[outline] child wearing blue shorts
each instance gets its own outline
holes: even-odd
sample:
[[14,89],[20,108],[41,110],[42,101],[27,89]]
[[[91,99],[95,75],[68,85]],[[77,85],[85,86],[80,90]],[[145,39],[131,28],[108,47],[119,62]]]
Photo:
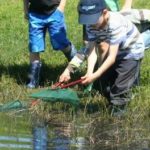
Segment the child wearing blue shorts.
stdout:
[[30,81],[27,85],[28,88],[33,88],[38,87],[39,83],[39,79],[41,67],[40,55],[39,54],[44,51],[45,47],[45,39],[46,31],[48,31],[50,37],[50,41],[52,46],[54,50],[61,50],[69,61],[76,54],[76,50],[73,45],[69,40],[67,37],[66,32],[66,27],[64,19],[64,8],[67,0],[24,0],[24,10],[25,18],[28,19],[29,25],[29,41],[30,61],[30,68],[29,77]]

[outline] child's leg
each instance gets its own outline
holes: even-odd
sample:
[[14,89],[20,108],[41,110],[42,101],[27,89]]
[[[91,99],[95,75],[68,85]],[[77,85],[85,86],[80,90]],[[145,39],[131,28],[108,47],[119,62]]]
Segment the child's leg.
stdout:
[[39,84],[40,73],[41,67],[42,65],[40,61],[40,57],[39,53],[30,53],[30,65],[29,76],[28,76],[30,81],[29,82],[27,85],[28,88],[34,88],[38,86]]
[[37,52],[30,52],[30,63],[37,61],[40,62],[40,54]]
[[29,43],[30,57],[30,61],[29,78],[29,83],[27,85],[28,88],[33,88],[38,87],[39,83],[40,74],[41,66],[42,65],[40,61],[40,52],[43,52],[45,48],[45,36],[46,30],[45,25],[43,21],[44,20],[44,16],[40,15],[40,16],[36,14],[30,13],[29,16]]
[[66,27],[64,19],[64,14],[58,10],[56,10],[48,19],[48,29],[50,36],[51,40],[51,44],[52,44],[54,50],[62,50],[62,51],[68,60],[70,61],[76,53],[76,50],[73,44],[68,40],[66,31]]
[[116,61],[116,63],[107,71],[101,76],[99,82],[97,80],[97,83],[99,87],[99,91],[108,99],[110,105],[109,106],[110,112],[111,110],[111,115],[116,116],[122,116],[125,112],[126,106],[130,100],[132,95],[130,89],[134,86],[139,74],[140,64],[140,59],[139,61],[131,60],[118,60],[120,61]]
[[136,61],[137,60],[133,60],[127,59],[129,60],[120,60],[116,62],[115,66],[115,70],[117,74],[117,76],[114,82],[111,86],[110,91],[110,102],[114,105],[126,105],[130,100],[131,99],[130,90],[134,85],[135,81],[137,78],[139,73],[140,65],[140,60]]
[[65,49],[62,49],[62,51],[69,62],[70,60],[71,62],[71,60],[75,55],[77,52],[76,48],[75,47],[71,42]]

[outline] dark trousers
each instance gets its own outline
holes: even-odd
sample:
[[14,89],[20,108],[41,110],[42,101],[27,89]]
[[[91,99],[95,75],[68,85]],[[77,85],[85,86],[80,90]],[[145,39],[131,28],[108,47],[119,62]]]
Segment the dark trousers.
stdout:
[[[97,90],[104,96],[109,100],[110,104],[117,105],[124,105],[129,101],[130,101],[131,96],[130,89],[134,86],[137,79],[139,75],[140,69],[140,60],[134,60],[130,59],[126,60],[124,59],[120,59],[122,60],[116,60],[115,64],[106,71],[99,79],[95,81],[94,86],[95,89]],[[95,69],[97,70],[98,66],[98,64]]]

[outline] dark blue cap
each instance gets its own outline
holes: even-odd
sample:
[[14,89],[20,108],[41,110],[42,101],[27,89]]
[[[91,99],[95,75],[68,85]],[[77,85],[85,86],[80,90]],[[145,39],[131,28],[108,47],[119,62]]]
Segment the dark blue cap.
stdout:
[[107,8],[107,6],[104,0],[80,0],[80,1],[78,5],[79,19],[79,23],[82,24],[93,24],[97,23],[98,20],[101,15],[103,10]]

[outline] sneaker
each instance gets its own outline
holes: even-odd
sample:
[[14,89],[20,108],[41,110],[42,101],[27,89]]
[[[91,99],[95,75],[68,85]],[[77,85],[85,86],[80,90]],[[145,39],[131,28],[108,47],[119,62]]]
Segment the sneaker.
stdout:
[[27,85],[27,88],[31,88],[29,89],[35,88],[39,86],[39,81],[41,66],[42,66],[41,62],[33,62],[32,64],[31,62],[30,69],[29,77],[30,81]]

